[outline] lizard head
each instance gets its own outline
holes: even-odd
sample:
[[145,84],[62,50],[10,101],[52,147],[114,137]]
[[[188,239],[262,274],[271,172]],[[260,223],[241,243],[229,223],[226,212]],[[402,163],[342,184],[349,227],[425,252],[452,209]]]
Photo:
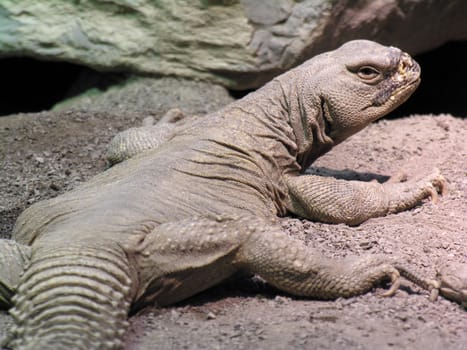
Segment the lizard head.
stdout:
[[329,149],[362,129],[372,122],[387,114],[406,101],[419,85],[420,79],[420,67],[409,55],[394,47],[387,47],[371,41],[363,40],[355,40],[347,43],[335,50],[319,55],[303,64],[299,69],[301,73],[298,84],[300,103],[300,127],[304,129],[303,137],[308,138],[308,149],[303,156],[302,164],[306,166]]
[[322,110],[325,124],[328,129],[328,134],[335,142],[339,142],[363,128],[373,121],[387,114],[406,101],[419,85],[420,79],[420,67],[409,55],[394,47],[386,47],[371,41],[358,40],[349,42],[333,52],[329,55],[333,62],[336,80],[332,82],[328,80],[320,86],[320,94],[322,101]]

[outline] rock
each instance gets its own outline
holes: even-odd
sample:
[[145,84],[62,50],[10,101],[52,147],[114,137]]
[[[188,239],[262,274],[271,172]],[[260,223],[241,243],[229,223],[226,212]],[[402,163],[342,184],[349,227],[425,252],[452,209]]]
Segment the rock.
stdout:
[[[114,86],[103,92],[93,88],[77,96],[64,101],[54,106],[53,110],[60,111],[71,108],[92,111],[119,113],[124,112],[146,112],[150,114],[163,114],[173,107],[179,108],[183,111],[195,114],[204,114],[217,110],[234,100],[224,87],[212,83],[172,78],[145,78],[133,77]],[[149,114],[147,118],[152,118]]]
[[27,1],[3,0],[0,5],[0,56],[29,56],[42,59],[70,61],[104,71],[115,71],[206,79],[237,89],[257,87],[273,77],[319,52],[331,49],[350,39],[365,38],[400,47],[413,54],[434,48],[449,40],[467,39],[467,24],[463,15],[467,12],[467,2],[462,0],[441,1],[405,0],[336,0],[274,0],[266,1],[244,0],[160,1],[140,0],[84,1],[51,1],[45,0]]

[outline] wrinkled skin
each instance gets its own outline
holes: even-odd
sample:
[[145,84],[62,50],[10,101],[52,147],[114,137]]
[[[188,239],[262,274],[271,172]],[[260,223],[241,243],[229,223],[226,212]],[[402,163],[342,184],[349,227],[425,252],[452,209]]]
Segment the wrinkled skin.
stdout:
[[382,184],[339,180],[301,174],[314,160],[337,144],[403,103],[418,86],[420,79],[420,68],[410,57],[396,48],[383,46],[369,41],[352,41],[331,52],[325,53],[278,77],[257,91],[209,116],[180,121],[176,116],[174,124],[131,132],[111,144],[109,154],[115,155],[116,165],[74,190],[53,199],[34,204],[19,217],[13,233],[13,241],[0,240],[0,302],[10,307],[16,324],[6,345],[18,349],[115,349],[121,346],[129,311],[139,309],[149,304],[166,305],[182,300],[215,284],[240,271],[257,274],[281,290],[311,298],[332,299],[365,293],[383,279],[393,282],[386,295],[395,294],[401,275],[433,293],[438,291],[440,283],[417,275],[397,259],[376,255],[331,260],[284,234],[276,218],[291,213],[313,220],[356,225],[370,218],[409,209],[424,199],[445,192],[445,179],[436,170],[421,180]]

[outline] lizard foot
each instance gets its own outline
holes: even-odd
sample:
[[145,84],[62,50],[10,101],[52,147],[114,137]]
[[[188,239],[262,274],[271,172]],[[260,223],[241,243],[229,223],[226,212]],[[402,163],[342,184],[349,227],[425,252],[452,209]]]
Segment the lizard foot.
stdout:
[[437,272],[437,277],[439,280],[439,294],[446,298],[454,301],[458,303],[467,308],[467,264],[459,263],[449,263],[441,267]]
[[395,183],[391,181],[382,185],[387,187],[387,192],[389,195],[389,213],[394,213],[409,209],[414,207],[425,199],[430,198],[433,203],[437,203],[439,198],[439,194],[446,195],[448,191],[448,182],[436,167],[431,174],[418,180]]
[[403,170],[399,171],[390,177],[387,181],[387,183],[394,183],[405,182],[409,179],[408,178],[407,174],[403,171],[401,171]]
[[419,182],[422,187],[426,191],[427,197],[429,196],[433,203],[437,203],[439,198],[437,194],[441,194],[443,196],[447,195],[448,191],[447,181],[444,176],[440,173],[439,169],[435,168],[433,172],[429,175],[424,178]]

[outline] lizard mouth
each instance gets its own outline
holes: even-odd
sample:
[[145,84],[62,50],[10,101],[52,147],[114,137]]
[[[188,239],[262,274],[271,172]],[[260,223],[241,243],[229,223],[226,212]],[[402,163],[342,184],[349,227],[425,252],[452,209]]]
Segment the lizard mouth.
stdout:
[[409,90],[413,92],[420,83],[421,79],[419,78],[401,86],[392,93],[389,98],[390,101],[394,102],[399,99],[398,98],[399,96],[403,94]]
[[[420,67],[407,53],[402,53],[400,59],[398,66],[393,78],[391,80],[394,87],[392,93],[389,97],[389,101],[394,102],[399,101],[399,97],[408,91],[412,92],[416,89],[420,82]],[[405,101],[410,95],[410,92],[407,97],[400,102],[401,103]]]
[[395,107],[406,101],[411,94],[418,86],[420,82],[420,67],[411,57],[404,53],[401,56],[401,57],[398,65],[392,76],[382,83],[380,91],[373,100],[370,107],[380,107],[386,105]]

